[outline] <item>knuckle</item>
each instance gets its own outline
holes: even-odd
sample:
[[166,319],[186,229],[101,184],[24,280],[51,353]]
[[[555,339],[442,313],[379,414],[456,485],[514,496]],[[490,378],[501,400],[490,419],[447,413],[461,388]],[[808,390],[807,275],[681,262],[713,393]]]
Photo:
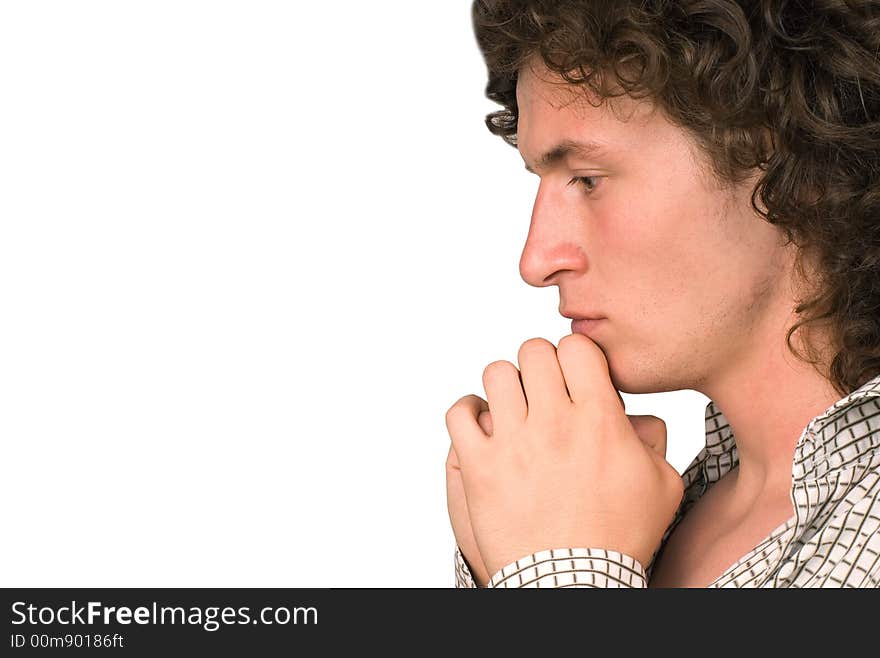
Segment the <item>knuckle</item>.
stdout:
[[570,337],[568,336],[561,338],[556,349],[557,357],[561,360],[565,360],[570,359],[577,347],[571,340],[566,340]]
[[447,426],[450,424],[450,420],[454,418],[457,414],[460,407],[460,400],[455,403],[447,410],[445,415],[445,419]]
[[678,473],[675,468],[670,465],[668,469],[667,468],[669,485],[673,494],[680,499],[685,490],[683,478]]
[[560,359],[570,359],[577,355],[581,355],[588,354],[590,350],[590,339],[580,334],[568,334],[560,339],[558,343],[557,352]]
[[483,377],[484,382],[491,380],[503,375],[505,372],[510,373],[516,371],[516,367],[510,362],[506,360],[498,360],[489,364],[484,368]]
[[582,336],[579,334],[569,334],[562,337],[558,342],[558,349],[566,348],[566,350],[571,346],[576,346]]
[[642,425],[646,429],[653,429],[666,428],[666,424],[664,420],[654,415],[642,414],[638,415],[634,415],[628,416],[634,424]]
[[547,340],[541,337],[536,337],[527,340],[522,343],[519,350],[519,355],[536,351],[545,350],[549,347],[555,350],[555,347]]

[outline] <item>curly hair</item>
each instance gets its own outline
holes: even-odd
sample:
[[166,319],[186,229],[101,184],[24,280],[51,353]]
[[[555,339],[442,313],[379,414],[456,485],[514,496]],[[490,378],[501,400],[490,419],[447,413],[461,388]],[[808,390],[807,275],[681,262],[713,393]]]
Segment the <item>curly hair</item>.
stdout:
[[716,181],[723,185],[739,183],[757,171],[761,173],[751,195],[752,209],[797,245],[796,271],[806,279],[804,260],[810,254],[818,265],[814,290],[796,304],[797,322],[787,331],[786,342],[793,355],[816,366],[819,356],[809,343],[804,356],[791,343],[792,335],[800,326],[823,321],[831,327],[834,357],[823,374],[843,397],[880,372],[880,62],[880,0],[476,0],[472,5],[473,31],[489,71],[485,95],[505,108],[486,115],[488,129],[516,147],[517,117],[516,82],[519,69],[536,56],[569,85],[588,89],[603,102],[625,93],[634,98],[649,98],[660,107],[671,122],[688,132],[706,158]]

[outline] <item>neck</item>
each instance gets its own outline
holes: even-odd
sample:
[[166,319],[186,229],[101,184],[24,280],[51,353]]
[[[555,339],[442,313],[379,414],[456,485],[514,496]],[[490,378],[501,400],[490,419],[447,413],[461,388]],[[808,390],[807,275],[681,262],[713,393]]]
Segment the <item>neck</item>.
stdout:
[[[794,317],[789,315],[784,318],[769,319],[757,330],[765,339],[752,341],[749,349],[737,354],[727,366],[717,369],[720,374],[698,390],[713,400],[729,422],[737,446],[739,466],[733,475],[732,496],[735,506],[742,510],[752,509],[768,500],[789,495],[792,485],[792,470],[795,448],[807,424],[842,397],[823,374],[827,371],[799,359],[788,350],[785,341],[786,332]],[[799,329],[791,339],[796,346]],[[823,345],[827,356],[827,340]]]

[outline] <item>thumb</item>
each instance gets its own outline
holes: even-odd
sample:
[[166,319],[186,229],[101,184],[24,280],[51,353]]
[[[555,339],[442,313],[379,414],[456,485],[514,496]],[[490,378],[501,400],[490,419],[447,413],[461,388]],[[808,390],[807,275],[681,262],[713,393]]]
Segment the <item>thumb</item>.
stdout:
[[667,430],[665,422],[661,418],[651,415],[626,415],[638,437],[643,443],[665,459],[666,454],[667,434]]

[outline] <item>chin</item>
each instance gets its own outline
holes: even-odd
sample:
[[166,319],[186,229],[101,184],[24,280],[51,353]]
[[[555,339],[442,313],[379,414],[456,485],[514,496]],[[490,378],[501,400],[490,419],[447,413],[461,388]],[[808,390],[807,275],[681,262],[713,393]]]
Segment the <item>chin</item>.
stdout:
[[606,355],[609,365],[609,376],[613,386],[620,392],[629,393],[636,393],[639,387],[637,379],[632,372],[623,371],[615,365],[614,361]]
[[642,394],[662,392],[670,390],[664,386],[662,378],[652,377],[652,369],[644,367],[644,362],[634,358],[630,363],[636,362],[642,365],[638,368],[628,368],[620,367],[615,359],[606,354],[609,365],[609,375],[613,386],[620,392],[630,394]]

